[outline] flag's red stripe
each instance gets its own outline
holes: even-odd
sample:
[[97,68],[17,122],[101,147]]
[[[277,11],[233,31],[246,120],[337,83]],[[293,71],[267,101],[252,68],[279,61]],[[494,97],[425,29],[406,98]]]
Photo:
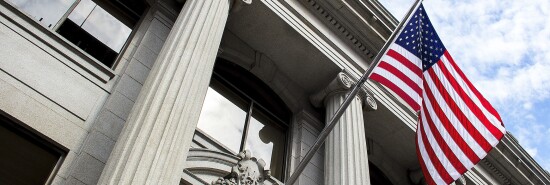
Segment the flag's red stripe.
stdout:
[[424,146],[424,148],[426,151],[433,165],[437,172],[444,181],[449,184],[453,181],[453,179],[450,175],[446,169],[442,164],[440,160],[434,151],[426,136],[426,135],[423,124],[419,124],[418,127],[419,127],[419,131],[422,131],[421,135]]
[[[426,122],[428,126],[438,145],[441,149],[447,158],[451,163],[456,170],[461,174],[465,173],[467,170],[454,153],[450,148],[447,143],[443,138],[440,133],[435,126],[432,121],[427,121],[429,122]],[[426,105],[423,100],[423,108],[424,114],[426,117],[426,119],[431,119],[430,115],[425,113],[428,113],[426,107]]]
[[410,78],[407,76],[402,72],[393,66],[388,63],[384,61],[381,61],[378,66],[379,67],[384,69],[391,73],[402,81],[407,85],[413,89],[416,93],[420,95],[422,93],[421,90],[420,86]]
[[[435,99],[429,87],[425,81],[424,84],[424,91],[426,92],[427,100],[424,99],[424,101],[430,101],[431,107],[438,118],[451,137],[460,148],[463,152],[472,162],[472,163],[476,164],[480,159],[474,151],[470,148],[468,144],[457,131],[452,125],[448,118],[444,115],[447,114],[440,108],[439,104]],[[429,114],[426,108],[422,111],[425,111],[427,118]],[[429,124],[434,124],[431,119],[426,118],[432,123]]]
[[393,58],[408,68],[415,74],[417,74],[420,79],[421,77],[422,71],[420,67],[416,64],[412,62],[408,59],[399,53],[392,49],[389,49],[387,53],[387,55]]
[[[458,93],[459,97],[463,100],[470,110],[479,120],[492,134],[496,138],[501,138],[503,134],[501,131],[492,124],[480,108],[475,104],[471,98],[460,86],[456,80],[447,69],[443,62],[437,63],[443,74],[447,79],[452,87],[455,89],[456,93]],[[471,129],[477,131],[477,132],[473,134],[480,134],[478,130],[472,125]],[[486,143],[490,146],[486,149],[487,153],[491,148],[490,143]],[[469,111],[467,110],[461,110],[464,111]],[[469,121],[467,122],[472,124]]]
[[[436,184],[432,177],[427,169],[426,164],[423,159],[420,151],[418,141],[419,131],[420,127],[417,127],[416,138],[415,136],[416,144],[416,151],[421,168],[425,178],[427,184],[430,185],[434,185]],[[420,125],[422,120],[420,118],[419,121],[419,125]]]
[[420,109],[420,105],[415,101],[406,93],[400,88],[391,81],[387,79],[382,76],[375,73],[374,73],[369,77],[374,80],[375,80],[384,85],[393,91],[399,96],[407,103],[416,111]]
[[484,150],[484,151],[488,152],[492,147],[489,143],[473,125],[467,117],[453,99],[449,93],[446,88],[451,88],[445,86],[439,79],[433,70],[434,69],[430,69],[426,71],[431,77],[433,82],[437,88],[443,98],[458,120],[459,124],[463,125],[466,130],[473,138]]
[[[497,111],[493,108],[493,107],[481,94],[466,77],[464,73],[462,71],[456,64],[450,54],[446,51],[445,50],[444,54],[447,59],[452,66],[466,83],[468,86],[480,101],[484,107],[500,121],[503,126],[504,126],[501,118]],[[498,140],[502,137],[497,137]]]

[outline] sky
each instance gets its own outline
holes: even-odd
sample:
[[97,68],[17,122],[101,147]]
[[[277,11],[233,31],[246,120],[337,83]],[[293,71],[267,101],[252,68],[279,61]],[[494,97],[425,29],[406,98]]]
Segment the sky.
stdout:
[[[519,1],[515,0],[425,0],[423,4],[432,23],[449,52],[464,72],[476,87],[492,104],[502,117],[505,127],[519,142],[528,153],[546,170],[550,172],[550,5],[550,1],[544,0]],[[379,0],[397,19],[401,20],[415,0]]]

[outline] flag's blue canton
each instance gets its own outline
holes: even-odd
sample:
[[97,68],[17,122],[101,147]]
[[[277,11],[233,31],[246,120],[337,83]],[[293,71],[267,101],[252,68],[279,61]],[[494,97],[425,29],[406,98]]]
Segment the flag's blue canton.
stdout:
[[423,71],[428,69],[438,61],[445,51],[445,48],[432,25],[424,9],[422,4],[413,15],[409,21],[406,25],[404,29],[398,37],[396,43],[418,57],[422,59],[423,66]]

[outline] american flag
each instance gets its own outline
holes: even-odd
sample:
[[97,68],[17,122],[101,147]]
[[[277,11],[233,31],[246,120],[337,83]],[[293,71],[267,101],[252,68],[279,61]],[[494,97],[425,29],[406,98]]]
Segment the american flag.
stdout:
[[400,33],[381,59],[370,78],[382,84],[392,91],[403,100],[414,110],[420,112],[416,136],[416,149],[418,157],[427,184],[450,184],[480,161],[499,141],[505,135],[505,128],[499,115],[489,102],[479,93],[454,61],[439,38],[426,13],[424,8],[421,4],[409,18]]

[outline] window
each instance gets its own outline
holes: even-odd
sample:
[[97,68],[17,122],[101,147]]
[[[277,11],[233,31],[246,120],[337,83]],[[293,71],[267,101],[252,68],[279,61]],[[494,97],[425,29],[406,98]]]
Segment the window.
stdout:
[[0,148],[3,150],[0,153],[0,184],[19,184],[23,185],[27,184],[31,185],[36,184],[49,184],[54,176],[56,169],[61,163],[66,152],[49,143],[12,122],[12,121],[0,115]]
[[112,67],[116,58],[122,49],[145,6],[142,1],[117,0],[113,1],[96,0],[9,0],[19,9],[37,20],[42,25],[55,31],[72,43],[108,67]]
[[290,114],[288,110],[281,100],[260,81],[243,69],[237,67],[230,63],[222,61],[218,61],[214,70],[215,71],[210,84],[200,116],[197,128],[201,132],[215,140],[234,154],[244,150],[250,150],[254,157],[263,159],[266,163],[266,168],[270,170],[273,177],[282,180],[285,161],[284,160],[287,139],[287,124]]

